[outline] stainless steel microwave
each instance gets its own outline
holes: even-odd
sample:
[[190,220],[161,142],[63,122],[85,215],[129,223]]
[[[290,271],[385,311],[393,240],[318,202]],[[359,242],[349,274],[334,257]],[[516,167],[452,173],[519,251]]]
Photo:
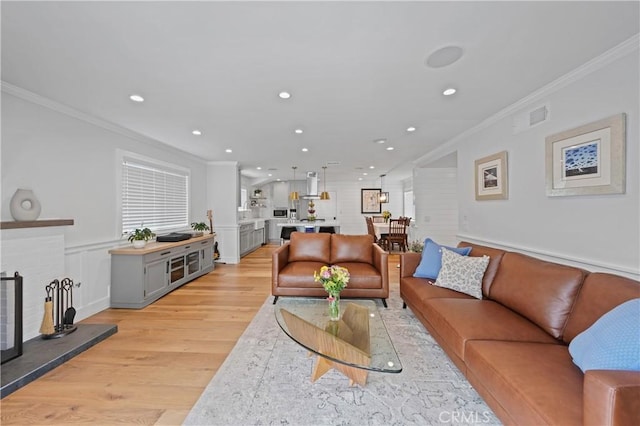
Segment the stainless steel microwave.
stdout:
[[287,218],[288,216],[288,209],[284,208],[278,208],[273,210],[273,217],[280,217]]

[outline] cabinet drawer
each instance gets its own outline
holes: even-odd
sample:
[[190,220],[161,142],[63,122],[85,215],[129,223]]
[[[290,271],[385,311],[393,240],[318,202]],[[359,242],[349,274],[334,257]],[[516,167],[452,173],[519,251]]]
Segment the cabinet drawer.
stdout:
[[148,263],[153,262],[164,259],[164,258],[168,258],[177,254],[185,250],[181,247],[176,248],[168,248],[165,250],[158,251],[153,253],[150,253],[144,256],[143,263]]

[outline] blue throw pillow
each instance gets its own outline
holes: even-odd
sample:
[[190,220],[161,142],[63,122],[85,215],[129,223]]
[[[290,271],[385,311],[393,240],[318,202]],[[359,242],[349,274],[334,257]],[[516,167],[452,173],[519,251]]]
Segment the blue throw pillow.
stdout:
[[424,243],[421,260],[413,276],[420,278],[436,279],[439,273],[441,268],[442,252],[441,247],[444,247],[461,255],[466,256],[471,252],[472,247],[451,247],[439,245],[429,238],[427,238]]
[[605,314],[587,329],[575,337],[569,345],[569,351],[575,364],[584,372],[588,370],[629,370],[640,371],[640,299],[633,299],[618,306]]

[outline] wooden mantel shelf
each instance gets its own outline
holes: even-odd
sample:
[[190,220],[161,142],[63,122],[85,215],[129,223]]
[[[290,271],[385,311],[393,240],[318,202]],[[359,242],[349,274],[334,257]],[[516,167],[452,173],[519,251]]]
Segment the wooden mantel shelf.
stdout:
[[6,221],[0,222],[0,229],[14,229],[27,228],[46,227],[65,226],[69,226],[74,224],[74,219],[47,219],[46,220],[26,221]]

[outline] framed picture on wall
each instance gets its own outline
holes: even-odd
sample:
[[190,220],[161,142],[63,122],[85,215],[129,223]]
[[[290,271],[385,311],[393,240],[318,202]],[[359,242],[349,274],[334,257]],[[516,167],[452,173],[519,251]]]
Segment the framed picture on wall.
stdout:
[[475,161],[475,200],[491,200],[508,199],[507,153],[507,151],[503,151],[496,154],[479,159]]
[[361,213],[366,214],[381,213],[381,205],[379,201],[379,197],[381,192],[381,188],[366,188],[361,190]]
[[626,142],[625,127],[626,115],[622,113],[599,121],[546,137],[546,196],[563,196],[609,194],[624,193],[626,180],[625,163],[625,146]]

